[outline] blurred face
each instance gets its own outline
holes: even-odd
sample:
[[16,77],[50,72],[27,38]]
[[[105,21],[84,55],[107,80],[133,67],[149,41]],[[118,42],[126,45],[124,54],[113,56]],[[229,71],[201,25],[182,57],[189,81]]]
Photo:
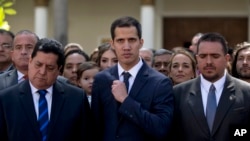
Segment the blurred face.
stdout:
[[98,52],[94,52],[90,59],[92,60],[90,61],[96,62],[98,57]]
[[136,28],[133,26],[129,27],[117,27],[115,30],[115,36],[113,40],[112,41],[112,46],[116,53],[118,58],[119,62],[123,68],[123,69],[128,70],[138,63],[139,59],[139,51],[143,44],[143,40],[138,37]]
[[37,42],[36,36],[35,38],[34,35],[28,34],[20,34],[22,35],[17,35],[14,40],[13,44],[12,61],[14,62],[15,66],[19,71],[23,70],[27,70],[28,68],[29,59],[32,52]]
[[0,34],[0,64],[4,64],[8,65],[12,62],[11,57],[12,44],[13,40],[9,35],[4,34]]
[[116,65],[118,61],[116,56],[114,52],[112,50],[108,50],[104,52],[101,57],[100,64],[101,70],[108,68],[110,68],[110,67],[115,65],[115,63]]
[[70,55],[66,58],[65,63],[63,70],[63,76],[67,78],[71,83],[77,85],[77,72],[76,74],[78,66],[84,62],[86,62],[86,58],[81,55],[77,53],[74,53]]
[[94,76],[99,72],[99,69],[97,68],[92,68],[94,69],[90,69],[86,70],[83,72],[82,73],[80,80],[78,80],[78,85],[88,94],[86,95],[91,95],[92,85],[94,80]]
[[246,49],[241,50],[238,54],[236,66],[237,73],[239,74],[240,78],[250,79],[250,48],[246,48]]
[[221,78],[224,74],[225,70],[227,66],[227,62],[229,58],[229,56],[228,54],[224,55],[223,50],[222,44],[218,42],[214,42],[204,41],[200,43],[199,47],[199,51],[196,56],[197,62],[198,63],[197,65],[200,72],[203,76],[204,78],[211,82],[214,82]]
[[194,53],[196,54],[197,52],[197,44],[200,37],[201,36],[195,36],[192,40],[191,44],[189,48],[189,50],[190,50]]
[[152,66],[153,60],[153,53],[151,51],[145,50],[140,50],[139,54],[144,60],[148,65],[148,66]]
[[175,55],[172,61],[172,64],[170,70],[169,75],[172,79],[175,85],[180,83],[191,79],[195,77],[194,71],[192,67],[192,63],[191,59],[187,56],[183,54],[178,54],[176,55]]
[[29,79],[34,86],[35,87],[38,89],[46,89],[52,85],[56,81],[57,77],[59,74],[59,68],[57,64],[57,62],[58,56],[52,53],[46,53],[39,51],[36,56],[32,59],[30,57],[28,73]]
[[154,59],[154,63],[153,68],[154,68],[158,71],[162,73],[167,76],[168,74],[168,67],[167,67],[169,63],[170,59],[172,55],[168,54],[162,54],[164,55],[155,56]]

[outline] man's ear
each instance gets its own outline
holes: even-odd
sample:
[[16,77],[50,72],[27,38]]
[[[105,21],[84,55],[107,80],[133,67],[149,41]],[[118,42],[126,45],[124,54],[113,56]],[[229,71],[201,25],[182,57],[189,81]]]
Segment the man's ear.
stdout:
[[111,38],[110,42],[109,42],[113,50],[114,49],[115,50],[113,38],[112,40]]
[[144,40],[142,39],[140,39],[140,44],[141,44],[140,48],[142,48],[144,43]]

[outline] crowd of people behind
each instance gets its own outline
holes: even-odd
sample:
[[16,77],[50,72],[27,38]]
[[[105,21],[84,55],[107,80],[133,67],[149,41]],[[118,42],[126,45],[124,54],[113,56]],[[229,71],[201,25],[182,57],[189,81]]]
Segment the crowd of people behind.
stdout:
[[65,46],[53,39],[45,38],[40,39],[35,33],[28,30],[21,30],[15,34],[0,28],[0,141],[50,141],[93,140],[112,141],[116,140],[133,141],[155,140],[194,141],[210,140],[219,141],[228,141],[233,139],[234,129],[246,128],[250,130],[250,79],[250,42],[244,42],[240,43],[229,49],[226,40],[220,33],[196,33],[192,39],[190,47],[174,47],[170,50],[166,49],[151,49],[142,47],[144,42],[141,36],[141,24],[132,17],[120,17],[111,24],[111,41],[101,44],[90,54],[86,53],[84,47],[77,43],[69,43]]

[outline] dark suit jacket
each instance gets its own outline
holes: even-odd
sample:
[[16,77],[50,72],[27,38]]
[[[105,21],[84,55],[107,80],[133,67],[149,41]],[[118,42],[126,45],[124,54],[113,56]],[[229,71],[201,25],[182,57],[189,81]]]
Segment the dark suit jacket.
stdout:
[[217,107],[217,111],[215,117],[213,129],[211,135],[207,123],[202,102],[201,92],[200,85],[200,77],[194,79],[190,81],[174,86],[175,106],[174,119],[174,123],[173,125],[175,128],[173,132],[175,134],[175,138],[182,137],[174,140],[177,141],[179,140],[184,141],[207,141],[211,140],[218,141],[230,141],[231,138],[234,132],[232,134],[233,128],[249,127],[250,117],[250,84],[238,79],[234,78],[227,74],[226,79],[222,93]]
[[[88,136],[90,135],[89,131],[91,131],[90,124],[90,110],[86,95],[84,95],[82,90],[73,86],[68,85],[64,83],[56,82],[53,87],[52,105],[51,110],[47,141],[77,141],[88,140]],[[30,86],[28,80],[25,81],[13,86],[0,91],[0,141],[41,141],[41,135],[39,130],[39,126],[36,115]]]
[[[8,71],[1,74],[0,75],[0,90],[1,90],[8,87],[12,86],[16,84],[18,84],[18,77],[17,70],[15,69]],[[61,76],[58,76],[57,79],[57,81],[65,83],[68,83],[69,85],[69,83],[68,79],[65,78]]]
[[96,125],[95,134],[99,141],[113,141],[117,140],[122,141],[137,141],[150,140],[155,141],[163,139],[169,131],[172,120],[173,112],[173,102],[172,85],[170,79],[160,73],[149,67],[144,62],[142,67],[139,71],[136,77],[128,97],[124,101],[122,104],[119,103],[115,100],[111,91],[111,87],[113,80],[119,80],[117,65],[109,69],[103,71],[96,75],[92,91],[92,104],[91,108],[93,112]]

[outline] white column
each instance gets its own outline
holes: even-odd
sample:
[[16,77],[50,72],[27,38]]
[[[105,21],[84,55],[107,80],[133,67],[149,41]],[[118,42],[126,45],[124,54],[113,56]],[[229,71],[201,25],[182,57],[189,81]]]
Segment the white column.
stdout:
[[[54,35],[55,39],[61,42],[64,47],[68,42],[68,0],[53,0],[54,4],[54,28]],[[80,26],[79,28],[81,28]]]
[[153,49],[154,47],[154,24],[155,18],[154,0],[142,0],[141,11],[141,17],[142,33],[142,38],[144,39],[144,43],[143,47]]
[[250,42],[250,0],[248,0],[248,5],[247,3],[248,7],[248,42]]
[[156,19],[154,30],[155,28],[155,34],[154,38],[155,36],[154,40],[155,44],[154,45],[154,49],[157,49],[164,48],[163,43],[163,21],[164,17],[162,15],[164,14],[162,14],[164,10],[164,0],[156,0],[155,7],[155,19]]
[[47,32],[48,16],[48,8],[45,6],[39,6],[35,7],[35,12],[34,16],[35,14],[34,20],[35,18],[35,32],[39,37],[40,38],[48,37],[47,36]]

